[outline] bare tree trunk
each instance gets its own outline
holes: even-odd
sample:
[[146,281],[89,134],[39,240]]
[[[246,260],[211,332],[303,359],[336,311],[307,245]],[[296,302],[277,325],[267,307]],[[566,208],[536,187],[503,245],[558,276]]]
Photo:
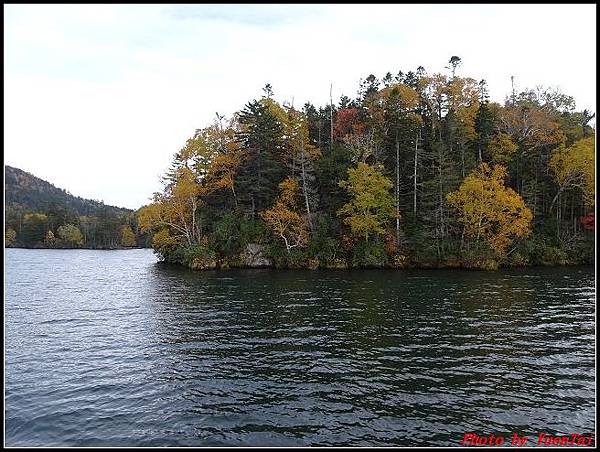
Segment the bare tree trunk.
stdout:
[[332,82],[330,85],[330,151],[331,151],[333,143],[333,112],[332,93]]
[[322,147],[321,133],[322,123],[321,119],[319,119],[318,122],[318,139],[319,149],[323,148]]
[[481,231],[481,226],[483,219],[483,214],[481,214],[479,218],[478,225],[478,230],[477,234],[476,241],[479,242]]
[[535,173],[534,192],[533,211],[533,216],[535,219],[537,208],[536,210],[537,202],[537,194],[538,174],[538,165],[536,165]]
[[303,194],[305,201],[306,208],[309,225],[311,232],[314,232],[311,213],[309,200],[308,196],[306,180],[305,163],[304,157],[301,161],[302,179]]
[[561,207],[560,190],[558,194],[557,193],[558,203],[556,212],[557,224],[557,238],[559,241],[560,243],[560,215]]
[[202,224],[201,215],[199,218],[198,224],[198,228],[199,240],[202,235]]
[[290,246],[288,241],[284,234],[280,234],[284,241],[286,246],[286,250],[288,255],[290,254],[291,246]]
[[573,236],[577,235],[576,234],[576,223],[574,220],[574,196],[571,196],[571,211],[570,213],[571,219],[570,219],[573,224]]
[[444,232],[443,211],[443,184],[442,162],[441,149],[440,147],[439,164],[439,205],[441,233],[442,237],[444,236]]
[[396,148],[396,238],[398,242],[400,238],[400,219],[399,196],[399,183],[400,179],[399,168],[399,145],[398,132],[396,132],[396,144],[395,142]]
[[549,209],[549,213],[551,212],[555,204],[559,198],[562,191],[563,191],[563,187],[561,187],[553,199],[551,203],[551,205]]
[[194,239],[198,238],[196,236],[197,231],[196,226],[196,214],[197,206],[194,198],[193,196],[191,200],[192,202],[192,238]]
[[417,211],[417,174],[418,152],[418,145],[420,132],[416,135],[415,144],[414,162],[413,181],[413,212],[416,217]]
[[237,211],[238,207],[238,204],[236,192],[234,187],[234,183],[232,182],[231,188],[234,200],[234,203],[236,211]]

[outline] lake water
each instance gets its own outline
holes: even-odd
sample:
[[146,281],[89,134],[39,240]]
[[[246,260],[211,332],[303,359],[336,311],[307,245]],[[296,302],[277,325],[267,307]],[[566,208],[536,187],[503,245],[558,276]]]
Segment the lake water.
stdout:
[[242,270],[199,272],[159,264],[150,250],[101,251],[7,249],[5,264],[5,438],[7,446],[47,445],[94,446],[195,446],[458,445],[465,432],[527,435],[532,446],[540,431],[557,434],[595,432],[594,269],[587,267],[519,269],[494,272],[440,271],[292,271]]

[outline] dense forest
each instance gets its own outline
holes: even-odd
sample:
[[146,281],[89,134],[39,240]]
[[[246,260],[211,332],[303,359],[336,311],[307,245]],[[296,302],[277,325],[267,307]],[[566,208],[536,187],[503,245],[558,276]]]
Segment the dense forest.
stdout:
[[213,124],[198,130],[175,155],[171,166],[165,173],[163,191],[154,195],[153,202],[139,210],[140,229],[152,234],[152,246],[161,259],[198,269],[261,266],[284,268],[423,267],[454,267],[493,269],[503,266],[590,264],[594,258],[595,128],[589,125],[595,114],[576,110],[573,98],[556,90],[540,88],[509,92],[503,104],[490,101],[486,81],[459,76],[461,59],[454,55],[448,63],[448,74],[428,74],[424,69],[361,79],[356,98],[342,96],[338,105],[330,103],[318,108],[309,102],[301,109],[275,101],[272,87],[266,84],[261,98],[252,100],[230,118],[217,114]]
[[140,232],[137,223],[137,214],[132,210],[106,205],[99,201],[89,200],[74,196],[62,189],[17,168],[5,165],[5,246],[10,247],[43,248],[81,248],[112,249],[126,247],[145,246],[149,238]]

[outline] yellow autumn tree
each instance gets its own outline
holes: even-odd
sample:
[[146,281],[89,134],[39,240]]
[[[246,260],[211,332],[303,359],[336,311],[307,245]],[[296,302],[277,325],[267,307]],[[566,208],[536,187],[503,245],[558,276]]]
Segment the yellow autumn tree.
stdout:
[[292,177],[288,177],[278,185],[280,192],[273,206],[269,209],[261,212],[260,216],[264,220],[277,236],[281,238],[285,244],[288,255],[292,248],[305,246],[309,240],[308,223],[298,211],[296,207],[299,194],[299,186],[297,180]]
[[550,158],[549,167],[554,175],[559,188],[552,202],[551,210],[560,196],[565,190],[578,188],[582,191],[585,203],[588,208],[593,208],[594,204],[595,170],[595,139],[593,135],[589,137],[579,140],[569,147],[562,146],[555,150]]
[[237,194],[235,188],[235,178],[236,172],[241,162],[242,154],[219,154],[214,157],[211,163],[206,179],[205,178],[204,190],[207,194],[220,189],[226,189],[231,191],[236,205],[237,205]]
[[396,98],[400,108],[407,110],[413,109],[417,107],[419,102],[419,93],[413,88],[403,83],[399,83],[383,88],[380,92],[380,98],[387,102],[392,98]]
[[161,229],[152,236],[152,246],[155,251],[161,254],[163,258],[167,258],[181,243],[181,237],[179,236],[172,235],[167,227]]
[[460,136],[467,142],[476,138],[475,121],[480,104],[479,100],[481,93],[481,88],[477,81],[471,78],[454,77],[448,81],[447,90],[447,94],[448,108],[455,113],[457,121],[457,125],[460,130]]
[[[58,237],[66,244],[69,246],[81,246],[84,242],[84,238],[81,232],[78,227],[72,224],[66,224],[58,227],[57,232]],[[46,239],[54,239],[53,235],[48,234]]]
[[348,180],[340,181],[339,186],[346,189],[351,196],[351,200],[337,211],[339,215],[344,217],[344,224],[349,225],[354,236],[368,240],[370,235],[384,234],[390,221],[396,216],[396,206],[390,191],[393,183],[381,172],[379,167],[375,167],[361,162],[356,167],[348,170]]
[[314,199],[316,194],[314,167],[313,161],[322,155],[319,148],[313,145],[310,138],[308,119],[305,114],[290,107],[287,110],[287,116],[284,128],[286,147],[286,151],[284,155],[285,163],[291,170],[294,175],[298,174],[300,192],[302,196],[309,226],[313,231],[313,222],[312,220]]
[[171,167],[164,178],[165,186],[162,192],[154,194],[152,203],[140,209],[138,213],[138,221],[141,232],[151,231],[155,233],[152,240],[154,249],[165,257],[179,245],[190,246],[201,241],[203,232],[200,209],[205,203],[206,198],[218,190],[230,190],[237,207],[237,196],[235,186],[235,176],[244,156],[236,137],[232,122],[227,126],[222,125],[224,117],[217,114],[215,122],[212,126],[197,130],[181,150],[175,153]]
[[448,194],[447,199],[450,205],[458,210],[458,220],[464,227],[464,231],[466,236],[477,241],[483,240],[500,256],[504,255],[506,249],[515,238],[521,238],[527,236],[531,231],[532,213],[523,200],[515,191],[503,184],[507,174],[505,166],[495,165],[491,167],[485,163],[481,163],[472,173],[467,176],[457,190]]
[[223,188],[231,189],[235,197],[235,191],[233,187],[233,176],[241,158],[241,150],[232,125],[224,126],[222,122],[224,117],[217,114],[215,123],[208,127],[196,130],[193,136],[187,140],[184,147],[175,153],[172,164],[164,179],[168,184],[172,184],[181,178],[181,171],[185,169],[189,170],[194,174],[196,181],[202,185],[202,194],[207,194],[215,190]]
[[491,139],[488,145],[488,151],[494,163],[505,165],[511,161],[518,149],[518,146],[514,143],[509,135],[505,133],[499,133]]
[[201,179],[202,189],[201,195],[204,196],[219,190],[226,190],[231,191],[235,206],[238,203],[235,185],[235,177],[240,166],[245,156],[237,139],[235,130],[231,125],[224,127],[222,123],[223,117],[218,115],[214,125],[203,130],[202,133],[204,146],[211,151],[206,154],[210,156],[205,167],[205,174],[203,174]]
[[200,237],[200,230],[197,216],[197,212],[201,202],[199,198],[201,188],[192,170],[186,167],[177,169],[175,181],[167,186],[164,193],[155,193],[154,202],[140,209],[138,216],[139,225],[142,232],[153,230],[161,230],[166,227],[170,228],[169,236],[190,245]]
[[175,153],[171,167],[167,173],[165,179],[169,183],[175,183],[181,176],[182,169],[187,169],[193,172],[199,181],[207,174],[210,163],[217,151],[210,141],[211,134],[211,127],[197,130],[193,136],[187,140],[185,146],[176,153]]
[[120,243],[121,241],[121,246],[126,247],[134,247],[136,244],[135,235],[132,229],[129,225],[126,225],[121,228],[121,236]]

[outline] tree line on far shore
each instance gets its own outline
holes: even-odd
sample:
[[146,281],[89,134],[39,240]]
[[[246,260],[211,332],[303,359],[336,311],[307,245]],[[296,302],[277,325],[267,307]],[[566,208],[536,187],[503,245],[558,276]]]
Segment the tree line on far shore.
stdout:
[[110,249],[147,246],[147,237],[139,232],[135,213],[117,215],[109,213],[100,213],[96,216],[91,215],[80,216],[73,212],[69,213],[58,207],[62,212],[58,213],[55,207],[51,207],[43,212],[35,212],[12,208],[6,208],[5,247],[41,248],[77,248]]
[[148,236],[140,232],[137,222],[137,214],[133,210],[107,205],[100,201],[90,200],[75,196],[60,188],[25,171],[6,165],[5,170],[5,246],[10,247],[41,248],[86,248],[111,249],[127,247],[148,246]]

